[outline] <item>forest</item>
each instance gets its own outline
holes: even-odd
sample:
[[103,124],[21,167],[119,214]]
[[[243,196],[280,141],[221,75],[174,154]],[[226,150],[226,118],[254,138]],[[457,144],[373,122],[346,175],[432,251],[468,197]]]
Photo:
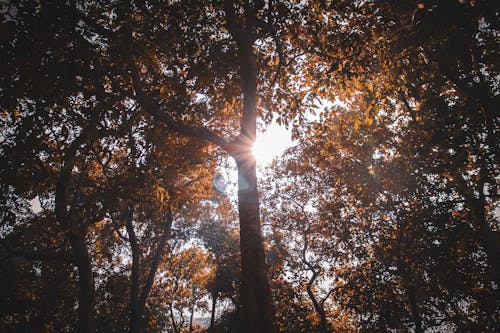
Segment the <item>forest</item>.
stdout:
[[[500,332],[500,112],[500,2],[496,0],[107,0],[0,0],[0,332],[11,333],[157,333],[169,333]],[[269,163],[264,163],[253,144],[272,126],[281,128],[291,143]],[[277,144],[277,136],[262,144],[271,150]]]

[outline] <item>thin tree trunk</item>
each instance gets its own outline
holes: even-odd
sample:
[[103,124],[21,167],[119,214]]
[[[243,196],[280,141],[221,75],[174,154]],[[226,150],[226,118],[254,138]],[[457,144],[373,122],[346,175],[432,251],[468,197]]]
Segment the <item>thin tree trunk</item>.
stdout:
[[95,286],[90,257],[88,249],[85,241],[85,237],[79,229],[77,224],[73,225],[68,210],[67,194],[68,188],[72,175],[72,171],[76,161],[76,157],[78,150],[82,144],[92,141],[95,131],[90,125],[73,141],[66,152],[56,187],[55,198],[55,212],[56,218],[61,228],[65,231],[73,253],[75,262],[78,272],[79,301],[78,308],[78,313],[77,332],[82,333],[91,333],[95,332],[94,323]]
[[130,308],[131,312],[130,325],[130,329],[131,333],[139,333],[143,328],[145,323],[144,318],[145,306],[154,282],[154,279],[163,255],[164,250],[167,241],[170,236],[173,219],[172,210],[168,207],[159,242],[152,261],[150,265],[150,269],[142,290],[139,297],[139,262],[140,258],[139,249],[137,238],[133,229],[132,220],[128,221],[126,225],[132,251],[132,267]]
[[134,230],[132,221],[133,213],[131,213],[127,218],[127,220],[125,224],[131,249],[132,255],[131,279],[130,300],[130,332],[134,333],[138,333],[140,331],[141,315],[139,312],[139,301],[140,257],[138,241]]
[[217,293],[215,292],[213,293],[212,294],[212,301],[211,310],[210,325],[208,329],[208,332],[211,333],[214,331],[216,307],[217,299]]
[[192,333],[193,331],[193,327],[194,311],[194,304],[192,304],[191,307],[190,311],[189,326],[189,333]]
[[309,240],[308,238],[310,230],[310,223],[306,213],[303,206],[300,207],[304,215],[306,224],[303,233],[304,243],[302,248],[301,259],[303,263],[312,274],[306,286],[306,291],[311,301],[316,312],[320,318],[320,333],[328,333],[328,328],[326,314],[324,310],[323,302],[318,302],[316,297],[312,289],[315,282],[320,273],[320,271],[314,267],[312,263],[307,260],[306,254],[308,250]]
[[307,284],[306,289],[308,295],[312,303],[315,310],[319,316],[320,318],[320,332],[323,333],[328,333],[328,328],[327,323],[326,314],[323,307],[317,300],[312,289],[312,287],[318,275],[317,271],[313,271],[313,275],[312,276],[309,280]]
[[178,330],[177,325],[175,321],[175,317],[173,312],[173,308],[172,304],[169,304],[170,316],[172,322],[172,326],[174,331],[174,333],[178,333]]

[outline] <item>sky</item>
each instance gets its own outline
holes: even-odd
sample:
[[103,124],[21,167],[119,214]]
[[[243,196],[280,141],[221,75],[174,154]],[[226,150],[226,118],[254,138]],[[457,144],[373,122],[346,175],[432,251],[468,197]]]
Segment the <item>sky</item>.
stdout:
[[273,158],[278,157],[288,148],[292,146],[293,143],[291,139],[291,132],[285,128],[274,123],[267,127],[265,132],[258,133],[256,141],[254,145],[254,155],[259,166],[268,166],[272,162]]

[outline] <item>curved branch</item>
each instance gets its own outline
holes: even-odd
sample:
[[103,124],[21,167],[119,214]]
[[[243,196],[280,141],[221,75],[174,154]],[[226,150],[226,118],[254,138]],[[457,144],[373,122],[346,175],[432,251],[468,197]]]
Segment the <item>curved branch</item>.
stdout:
[[153,99],[144,92],[138,72],[134,65],[131,67],[132,77],[132,82],[135,92],[135,97],[145,111],[152,115],[156,119],[162,121],[164,125],[174,131],[186,136],[192,137],[207,141],[221,148],[230,154],[234,148],[230,143],[220,136],[208,129],[204,127],[183,124],[176,121],[166,113],[161,111],[159,106],[156,104],[151,102]]

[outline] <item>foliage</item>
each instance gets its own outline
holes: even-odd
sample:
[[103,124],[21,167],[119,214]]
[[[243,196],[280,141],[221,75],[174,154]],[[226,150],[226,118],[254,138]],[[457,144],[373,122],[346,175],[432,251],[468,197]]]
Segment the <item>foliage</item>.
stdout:
[[[118,1],[1,1],[0,72],[0,228],[1,284],[0,330],[7,332],[193,332],[202,330],[198,316],[211,317],[209,332],[249,330],[253,305],[274,306],[274,323],[279,332],[442,331],[499,331],[500,250],[498,189],[499,173],[499,5],[494,1],[296,1]],[[255,162],[248,152],[255,137],[256,120],[261,128],[274,121],[289,128],[295,145],[262,174],[257,198]],[[229,156],[237,161],[240,182],[239,203],[211,183]],[[273,332],[272,322],[262,326]]]

